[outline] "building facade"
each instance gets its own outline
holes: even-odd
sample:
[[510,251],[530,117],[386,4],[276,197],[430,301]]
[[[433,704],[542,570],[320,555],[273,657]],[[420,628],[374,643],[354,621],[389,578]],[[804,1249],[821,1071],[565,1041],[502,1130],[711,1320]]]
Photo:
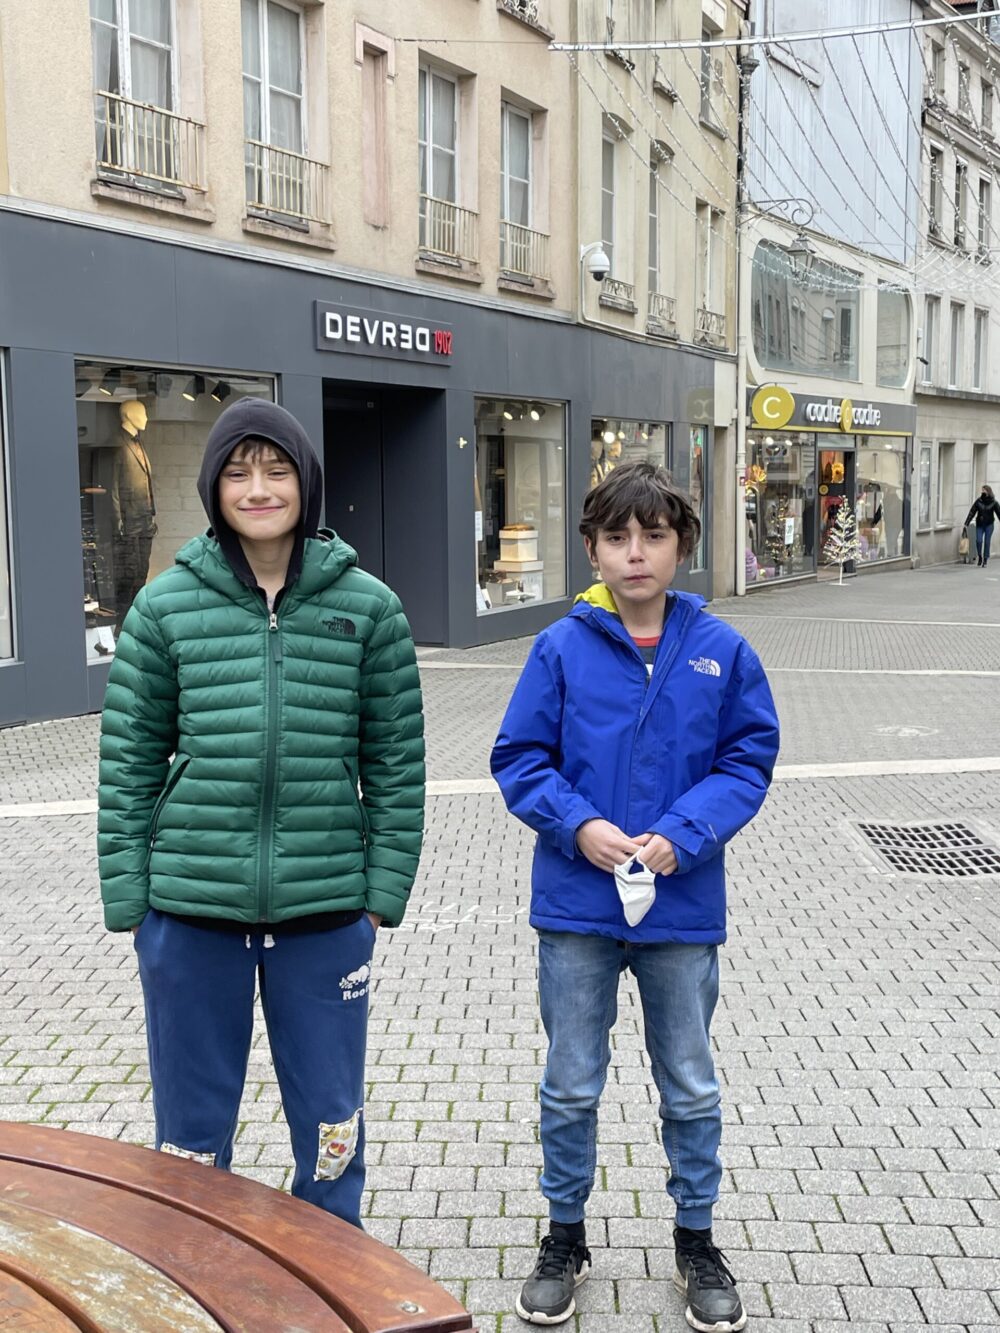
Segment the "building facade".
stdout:
[[[845,502],[856,510],[859,533],[859,572],[910,564],[910,517],[913,461],[915,324],[913,283],[920,144],[917,116],[920,83],[908,31],[859,42],[815,39],[771,43],[744,59],[746,146],[740,233],[741,360],[745,383],[745,435],[741,456],[737,549],[742,551],[741,581],[748,590],[823,574],[829,535]],[[806,34],[829,26],[829,6],[817,0],[763,0],[754,10],[756,33]],[[880,5],[881,20],[908,20],[917,12],[908,0]],[[875,88],[881,105],[877,118],[872,99]]]
[[[921,34],[923,157],[918,272],[923,290],[916,394],[917,412],[914,495],[914,551],[923,564],[957,560],[961,530],[971,505],[985,483],[1000,490],[1000,313],[996,272],[1000,251],[996,207],[1000,84],[1000,22],[984,19],[947,27],[928,27]],[[932,0],[926,16],[947,18],[977,10],[976,4],[952,5]]]
[[[728,562],[717,558],[713,497],[718,466],[731,467],[734,403],[733,310],[716,240],[734,225],[736,91],[711,70],[647,67],[604,53],[574,61],[548,48],[553,35],[647,33],[669,7],[672,22],[734,33],[744,7],[730,0],[662,4],[557,0],[390,0],[377,8],[312,0],[54,0],[44,26],[17,0],[0,0],[0,458],[0,724],[98,709],[127,602],[206,523],[194,485],[205,437],[220,410],[243,393],[275,398],[299,416],[323,455],[327,522],[357,547],[362,564],[397,588],[420,643],[463,646],[534,632],[566,610],[590,576],[575,520],[594,475],[636,456],[667,462],[700,503],[707,533],[685,584],[710,596]],[[608,279],[592,282],[581,248],[610,246]],[[662,182],[673,162],[700,191]],[[700,138],[712,144],[712,165],[696,176]],[[687,259],[701,239],[705,259],[694,280]],[[47,69],[44,117],[32,71]]]

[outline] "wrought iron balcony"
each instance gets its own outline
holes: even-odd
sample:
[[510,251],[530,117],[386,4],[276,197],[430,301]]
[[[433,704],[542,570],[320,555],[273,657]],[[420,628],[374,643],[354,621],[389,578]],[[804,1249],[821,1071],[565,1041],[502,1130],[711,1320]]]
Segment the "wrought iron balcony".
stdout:
[[111,179],[153,188],[205,192],[204,149],[204,125],[166,109],[128,99],[112,92],[100,91],[95,94],[95,121],[98,174]]
[[456,262],[461,261],[478,262],[478,214],[450,202],[422,194],[420,198],[419,217],[419,243],[421,250],[433,257],[439,257]]
[[509,221],[500,221],[500,269],[518,277],[545,280],[549,279],[549,236]]
[[705,307],[699,307],[696,312],[695,340],[716,347],[724,347],[726,342],[726,320],[724,314],[712,311]]
[[262,215],[271,215],[303,224],[311,222],[329,224],[331,217],[329,198],[329,166],[295,152],[253,140],[246,140],[245,145],[246,196],[248,209]]
[[668,335],[672,336],[676,334],[676,301],[674,297],[651,291],[648,298],[647,325],[647,332],[656,335]]

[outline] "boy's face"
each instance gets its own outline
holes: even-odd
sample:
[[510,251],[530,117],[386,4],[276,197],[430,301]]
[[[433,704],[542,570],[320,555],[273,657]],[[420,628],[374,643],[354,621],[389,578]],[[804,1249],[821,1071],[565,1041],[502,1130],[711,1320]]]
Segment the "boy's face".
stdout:
[[301,510],[300,486],[297,471],[288,458],[272,446],[266,446],[256,452],[242,444],[235,448],[223,468],[218,483],[219,506],[223,516],[233,530],[241,537],[254,541],[274,541],[294,531],[299,521]]
[[672,584],[681,560],[678,553],[678,534],[662,519],[655,528],[644,528],[633,514],[625,529],[599,529],[595,543],[586,542],[588,553],[619,606],[626,604],[638,606],[662,596]]

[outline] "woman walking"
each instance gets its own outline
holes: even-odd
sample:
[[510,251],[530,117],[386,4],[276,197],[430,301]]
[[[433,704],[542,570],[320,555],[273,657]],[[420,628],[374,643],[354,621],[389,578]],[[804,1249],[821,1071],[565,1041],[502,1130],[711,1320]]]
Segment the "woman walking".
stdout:
[[967,527],[975,516],[976,532],[977,566],[985,567],[988,563],[995,518],[1000,515],[1000,509],[991,487],[984,484],[980,495],[974,502],[965,521]]

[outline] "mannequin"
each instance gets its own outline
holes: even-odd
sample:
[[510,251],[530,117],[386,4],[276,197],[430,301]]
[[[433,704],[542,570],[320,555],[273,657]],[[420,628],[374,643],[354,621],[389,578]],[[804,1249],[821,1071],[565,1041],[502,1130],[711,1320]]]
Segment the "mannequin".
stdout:
[[604,444],[600,435],[591,440],[591,459],[590,488],[593,489],[607,474],[610,469],[604,455]]
[[154,518],[156,511],[152,484],[151,463],[140,438],[147,424],[147,410],[140,400],[123,401],[119,409],[120,431],[113,469],[111,489],[113,530],[112,539],[115,579],[116,638],[134,598],[147,581],[152,542],[157,530]]

